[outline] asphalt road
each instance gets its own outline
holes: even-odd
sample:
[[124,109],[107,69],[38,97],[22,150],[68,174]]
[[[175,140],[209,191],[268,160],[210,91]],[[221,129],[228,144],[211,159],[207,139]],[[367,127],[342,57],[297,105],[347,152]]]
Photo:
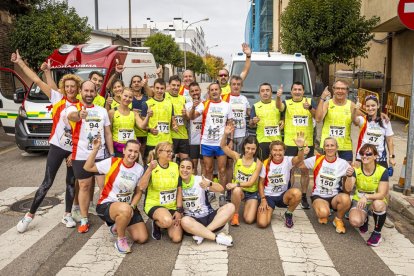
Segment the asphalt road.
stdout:
[[[17,187],[16,194],[26,187],[34,187],[22,198],[31,198],[42,179],[46,158],[45,154],[27,155],[14,148],[10,148],[0,154],[0,201],[5,209],[0,212],[0,248],[0,275],[85,275],[89,274],[100,275],[226,275],[351,275],[412,275],[414,260],[413,229],[408,227],[401,234],[394,229],[384,229],[384,240],[380,247],[374,249],[365,244],[366,236],[361,236],[357,230],[353,229],[346,223],[348,231],[345,235],[337,234],[332,224],[319,225],[312,210],[298,210],[294,213],[295,225],[292,230],[284,227],[280,214],[284,210],[277,209],[274,214],[271,227],[259,229],[254,225],[247,225],[242,223],[240,227],[229,227],[229,233],[233,236],[235,245],[231,248],[226,248],[207,241],[197,247],[188,236],[182,244],[173,244],[165,237],[160,241],[149,240],[145,245],[133,245],[133,253],[125,256],[116,255],[111,236],[98,217],[91,215],[92,227],[88,234],[78,234],[75,229],[66,229],[60,221],[63,210],[61,204],[50,209],[35,218],[28,232],[19,235],[14,227],[23,214],[12,211],[4,203],[2,195],[9,189]],[[64,167],[62,166],[48,195],[61,198],[64,191]],[[411,237],[411,242],[403,236]],[[150,231],[150,224],[148,220],[147,225]]]

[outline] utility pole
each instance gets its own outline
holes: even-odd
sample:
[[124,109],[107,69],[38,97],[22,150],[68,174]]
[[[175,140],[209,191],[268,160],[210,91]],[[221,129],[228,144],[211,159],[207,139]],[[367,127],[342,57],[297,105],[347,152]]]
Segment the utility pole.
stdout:
[[99,23],[98,16],[98,0],[95,0],[95,30],[99,30],[99,25],[98,21]]
[[131,15],[131,0],[129,0],[129,45],[131,48],[132,44],[132,30]]

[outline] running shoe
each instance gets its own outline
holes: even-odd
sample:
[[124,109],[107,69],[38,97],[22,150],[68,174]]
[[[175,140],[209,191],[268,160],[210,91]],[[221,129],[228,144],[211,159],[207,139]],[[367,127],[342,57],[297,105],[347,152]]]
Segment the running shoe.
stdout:
[[74,228],[76,225],[76,223],[72,217],[70,213],[65,215],[64,215],[61,221],[67,228]]
[[310,206],[308,202],[306,197],[302,197],[301,204],[302,209],[310,209]]
[[197,245],[200,245],[203,241],[205,239],[199,236],[192,236],[193,240],[195,241]]
[[208,192],[208,199],[209,203],[212,203],[215,199],[216,201],[216,196],[214,192]]
[[109,226],[109,231],[112,236],[117,237],[117,233],[116,229],[113,228],[116,228],[114,223],[113,225]]
[[390,220],[389,220],[387,216],[384,224],[385,227],[390,228],[394,228],[394,223]]
[[293,215],[294,214],[285,212],[284,215],[285,219],[285,223],[286,227],[291,228],[292,228],[294,224],[293,219]]
[[16,227],[17,227],[17,231],[20,233],[24,233],[27,229],[29,225],[33,219],[33,218],[28,215],[30,213],[26,213],[24,217],[19,221]]
[[122,237],[124,238],[118,239],[115,243],[115,247],[119,253],[124,254],[130,253],[131,251],[131,249],[129,245],[126,237]]
[[238,226],[240,225],[239,220],[239,214],[234,214],[231,220],[231,223],[229,223],[233,226]]
[[155,221],[152,221],[152,238],[156,240],[161,240],[162,235],[161,230],[161,228],[157,225],[156,225]]
[[346,232],[346,228],[345,228],[343,220],[336,217],[335,217],[333,221],[333,224],[336,228],[336,232],[342,234],[340,233],[345,234]]
[[95,215],[97,215],[96,210],[96,206],[92,201],[89,206],[88,213]]
[[318,218],[318,222],[321,224],[327,224],[328,222],[328,218]]
[[381,237],[381,233],[374,231],[373,231],[370,237],[367,241],[367,245],[371,246],[376,247],[379,245],[382,240]]
[[226,235],[226,234],[222,232],[217,235],[215,240],[217,244],[227,246],[233,246],[233,239],[230,235]]
[[219,207],[220,207],[224,206],[227,202],[226,203],[226,198],[224,194],[220,194],[219,197]]
[[363,225],[359,227],[359,229],[360,233],[364,234],[365,233],[368,231],[368,218],[367,216],[366,220]]
[[76,222],[80,222],[82,217],[80,213],[80,209],[72,209],[72,217]]
[[89,230],[90,225],[88,219],[86,218],[82,218],[79,226],[78,227],[78,232],[81,233],[87,233]]

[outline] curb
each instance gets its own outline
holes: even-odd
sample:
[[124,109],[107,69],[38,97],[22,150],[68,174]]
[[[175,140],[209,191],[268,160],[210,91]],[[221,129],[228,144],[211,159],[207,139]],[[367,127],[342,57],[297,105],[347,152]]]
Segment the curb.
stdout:
[[389,193],[390,197],[389,202],[389,206],[393,211],[398,213],[408,219],[410,223],[414,225],[414,206],[412,206],[405,198],[407,197],[399,193],[394,191],[390,191]]

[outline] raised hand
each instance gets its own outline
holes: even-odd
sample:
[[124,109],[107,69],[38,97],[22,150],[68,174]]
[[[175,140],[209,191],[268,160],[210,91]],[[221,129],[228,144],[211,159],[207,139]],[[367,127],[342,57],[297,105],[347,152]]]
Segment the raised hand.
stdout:
[[152,170],[156,168],[158,164],[157,160],[153,160],[148,164],[148,168]]
[[242,46],[242,50],[245,55],[246,53],[246,56],[250,56],[252,52],[252,51],[248,44],[247,43],[243,43]]
[[210,186],[210,182],[212,182],[206,178],[204,178],[206,177],[202,175],[202,180],[200,184],[200,187],[205,190],[206,188]]
[[303,108],[307,110],[309,110],[310,104],[308,101],[308,98],[305,97],[305,102],[303,104]]
[[15,63],[19,63],[17,62],[22,61],[22,59],[19,53],[18,48],[15,53],[12,53],[11,58],[11,62]]
[[152,111],[151,107],[148,107],[147,113],[147,117],[152,117],[153,115],[153,109]]
[[283,92],[283,85],[282,83],[279,87],[279,89],[277,91],[276,96],[280,98],[282,96]]
[[92,144],[93,150],[99,150],[101,147],[101,136],[99,135],[96,137],[98,138],[94,138]]
[[328,89],[328,87],[327,85],[321,95],[321,99],[325,100],[329,98],[327,97],[331,97],[331,93]]
[[226,125],[224,132],[227,136],[231,134],[234,130],[234,125],[232,124],[228,124],[230,125]]
[[40,70],[45,71],[49,71],[51,68],[51,63],[49,58],[47,62],[43,62],[41,66],[40,65]]
[[144,75],[143,78],[141,82],[143,87],[147,85],[148,81],[147,75],[144,71]]
[[349,176],[351,176],[354,172],[355,171],[354,167],[350,166],[349,166],[346,171],[346,175]]
[[116,58],[116,62],[115,71],[119,74],[123,74],[121,73],[125,70],[125,66],[123,64],[119,64],[119,60],[117,59]]
[[294,139],[293,139],[295,143],[297,146],[298,147],[304,147],[305,142],[306,138],[304,134],[304,132],[300,131],[301,132],[297,132],[297,137]]
[[87,112],[85,107],[83,105],[81,109],[79,112],[79,117],[82,119],[86,119],[86,118],[88,114],[88,112]]
[[255,116],[255,118],[254,116],[252,120],[254,124],[257,124],[260,120],[260,118]]

